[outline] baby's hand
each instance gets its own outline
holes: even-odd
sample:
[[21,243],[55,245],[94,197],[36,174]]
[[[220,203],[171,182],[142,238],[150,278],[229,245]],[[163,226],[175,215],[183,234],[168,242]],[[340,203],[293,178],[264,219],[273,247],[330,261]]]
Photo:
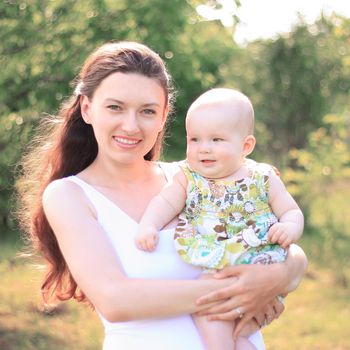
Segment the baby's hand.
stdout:
[[152,227],[150,227],[146,229],[141,229],[135,239],[135,243],[137,247],[141,250],[147,251],[149,252],[154,251],[158,243],[159,239],[159,235],[157,229]]
[[294,223],[290,222],[286,222],[282,223],[278,222],[271,226],[268,232],[268,237],[271,243],[278,243],[281,247],[286,249],[289,245],[295,242],[296,242],[297,238],[296,228]]

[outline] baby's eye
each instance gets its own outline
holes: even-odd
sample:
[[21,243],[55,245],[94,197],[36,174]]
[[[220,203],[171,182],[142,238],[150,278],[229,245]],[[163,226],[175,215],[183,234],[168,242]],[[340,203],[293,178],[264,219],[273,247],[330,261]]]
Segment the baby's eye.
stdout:
[[113,111],[118,111],[122,110],[121,106],[117,105],[108,105],[107,108]]
[[189,139],[191,140],[189,141],[194,142],[198,142],[198,138],[194,137],[193,137]]
[[213,138],[213,142],[219,142],[224,140],[221,138]]

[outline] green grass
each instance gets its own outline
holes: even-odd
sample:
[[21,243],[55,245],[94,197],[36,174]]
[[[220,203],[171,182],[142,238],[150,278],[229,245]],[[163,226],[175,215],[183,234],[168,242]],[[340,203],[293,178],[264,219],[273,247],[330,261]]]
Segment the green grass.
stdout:
[[349,208],[350,184],[348,180],[332,186],[332,190],[326,197],[320,193],[313,201],[310,213],[309,221],[314,227],[312,231],[306,233],[300,243],[309,258],[309,268],[306,276],[297,290],[286,298],[286,310],[279,319],[263,331],[268,350],[288,350],[292,349],[309,350],[350,350],[350,338],[348,333],[350,316],[350,235],[348,228],[350,224]]
[[36,267],[23,258],[15,257],[19,244],[11,242],[0,242],[1,255],[0,262],[0,274],[1,278],[0,289],[0,350],[7,350],[80,350],[93,350],[102,348],[103,331],[97,316],[91,309],[75,302],[61,303],[54,312],[43,312],[40,293],[40,278],[41,274]]
[[[60,304],[55,312],[51,313],[42,312],[39,290],[40,284],[40,272],[26,260],[14,257],[20,244],[11,242],[0,242],[1,255],[0,262],[0,350],[7,350],[94,350],[101,349],[103,336],[102,326],[95,313],[87,307],[75,302],[69,302]],[[290,350],[294,349],[307,350],[350,350],[350,338],[348,334],[350,315],[349,290],[335,284],[331,270],[320,266],[317,260],[317,241],[312,237],[306,237],[302,243],[309,254],[311,261],[308,273],[298,290],[287,297],[286,302],[286,310],[280,318],[271,325],[263,330],[265,340],[268,350]]]
[[321,270],[315,265],[312,262],[308,273],[297,290],[286,298],[286,310],[278,320],[263,330],[266,345],[268,350],[289,350],[293,349],[308,350],[327,350],[331,349],[342,350],[350,350],[350,338],[348,334],[350,315],[350,304],[349,289],[334,285],[334,278],[330,270]]

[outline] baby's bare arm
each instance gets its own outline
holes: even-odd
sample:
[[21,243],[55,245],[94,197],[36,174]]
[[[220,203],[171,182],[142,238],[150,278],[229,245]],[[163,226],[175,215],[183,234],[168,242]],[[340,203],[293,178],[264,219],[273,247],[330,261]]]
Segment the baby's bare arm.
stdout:
[[163,188],[160,194],[153,198],[149,204],[139,224],[139,231],[135,241],[137,248],[148,251],[153,251],[158,243],[158,231],[161,229],[180,213],[184,206],[186,198],[186,193],[187,179],[181,170],[177,175],[174,176],[173,181]]
[[274,213],[277,217],[279,221],[270,228],[269,233],[269,238],[272,243],[278,243],[285,248],[299,240],[302,234],[304,226],[304,217],[297,203],[287,190],[285,186],[279,177],[275,173],[271,173],[269,187],[269,203]]

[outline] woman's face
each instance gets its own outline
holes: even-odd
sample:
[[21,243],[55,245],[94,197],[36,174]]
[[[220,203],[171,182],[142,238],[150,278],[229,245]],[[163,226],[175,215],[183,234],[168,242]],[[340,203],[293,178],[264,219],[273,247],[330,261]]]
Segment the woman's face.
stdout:
[[95,91],[91,101],[87,96],[82,96],[81,105],[82,116],[85,122],[92,125],[98,145],[98,157],[109,158],[120,163],[128,164],[142,160],[144,156],[151,150],[155,143],[159,132],[163,130],[167,115],[167,109],[165,95],[163,89],[157,81],[137,73],[122,73],[118,72],[110,75],[104,79]]

